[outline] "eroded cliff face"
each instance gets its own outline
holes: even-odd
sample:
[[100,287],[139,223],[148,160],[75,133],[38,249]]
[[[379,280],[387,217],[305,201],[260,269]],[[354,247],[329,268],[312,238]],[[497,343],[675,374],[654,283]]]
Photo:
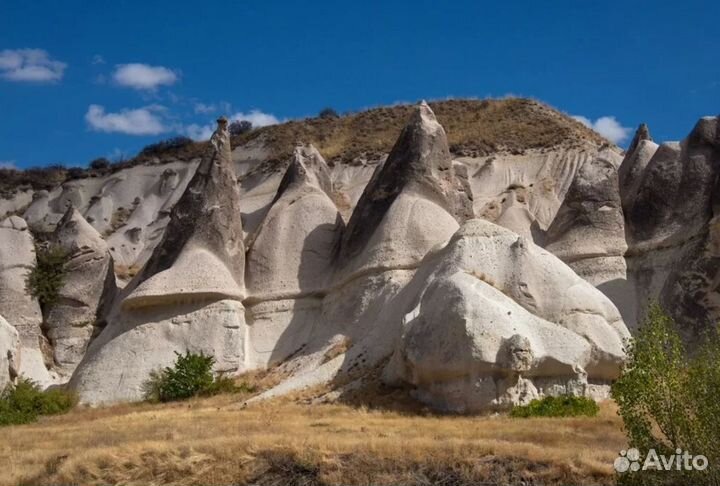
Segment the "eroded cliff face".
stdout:
[[720,160],[720,122],[718,117],[705,117],[699,121],[685,140],[657,145],[650,140],[646,128],[641,127],[636,138],[640,141],[626,155],[621,168],[622,200],[626,224],[628,273],[636,293],[631,309],[637,322],[641,321],[649,301],[658,301],[680,324],[688,341],[695,341],[720,318],[720,247],[718,219]]
[[[624,358],[622,343],[642,315],[643,298],[652,297],[689,317],[712,314],[717,296],[714,215],[717,156],[717,119],[702,120],[683,144],[656,146],[642,127],[627,153],[591,138],[571,138],[556,145],[452,156],[447,133],[427,103],[415,107],[387,155],[377,153],[350,164],[327,163],[315,145],[298,142],[286,164],[268,165],[267,133],[233,150],[222,120],[203,157],[194,161],[132,167],[107,177],[69,182],[49,193],[38,193],[24,213],[32,229],[55,232],[55,239],[70,249],[77,268],[63,290],[66,303],[44,319],[2,314],[11,325],[49,336],[55,362],[42,369],[59,381],[81,361],[69,382],[88,404],[138,400],[150,372],[173,362],[175,350],[213,353],[217,371],[236,373],[273,366],[284,381],[261,397],[269,397],[320,383],[336,389],[334,396],[381,376],[385,383],[412,387],[417,398],[441,410],[474,411],[505,408],[540,396],[565,393],[604,397]],[[34,306],[15,275],[3,285]],[[80,336],[74,324],[94,313],[96,323]],[[118,283],[100,277],[114,262]],[[700,194],[679,202],[682,193],[696,188]],[[2,224],[21,227],[19,218]]]

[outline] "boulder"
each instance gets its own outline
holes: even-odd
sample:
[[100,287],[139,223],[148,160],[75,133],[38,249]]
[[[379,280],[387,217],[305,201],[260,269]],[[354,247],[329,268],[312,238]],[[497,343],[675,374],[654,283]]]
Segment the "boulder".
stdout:
[[610,381],[617,378],[624,358],[623,341],[629,334],[616,308],[605,295],[577,275],[559,259],[516,233],[484,220],[470,220],[463,225],[446,247],[427,258],[403,292],[413,296],[396,305],[404,312],[402,333],[396,351],[383,374],[388,383],[407,383],[415,387],[416,396],[425,403],[443,411],[468,412],[506,408],[542,396],[568,393],[586,395],[598,398],[607,397]]
[[72,205],[57,226],[50,240],[52,245],[61,249],[67,254],[67,261],[64,266],[64,278],[57,302],[46,311],[45,324],[48,337],[51,343],[56,367],[61,374],[69,376],[82,358],[93,334],[104,318],[104,312],[111,303],[116,291],[113,260],[109,252],[107,245],[100,235]]
[[151,373],[174,362],[175,354],[190,351],[215,356],[215,371],[231,373],[245,369],[245,310],[241,302],[245,298],[244,273],[244,249],[238,190],[231,163],[230,142],[226,119],[221,117],[206,154],[182,196],[172,210],[165,234],[143,269],[124,291],[110,315],[107,326],[90,345],[86,354],[73,375],[69,385],[77,390],[82,402],[93,404],[143,399],[145,384]]

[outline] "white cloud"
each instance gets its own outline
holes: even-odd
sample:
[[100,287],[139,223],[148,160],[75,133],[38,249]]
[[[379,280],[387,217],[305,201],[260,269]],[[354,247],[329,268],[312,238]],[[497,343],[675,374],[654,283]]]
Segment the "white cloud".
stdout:
[[93,104],[89,106],[88,110],[85,116],[86,121],[93,130],[110,133],[122,133],[132,135],[156,135],[168,131],[163,120],[162,113],[166,108],[156,105],[152,105],[137,109],[125,109],[115,113],[106,113],[103,106]]
[[[280,123],[279,119],[273,115],[262,112],[259,110],[253,110],[248,113],[238,112],[228,118],[232,121],[230,122],[247,120],[251,122],[254,128],[272,125]],[[199,124],[195,123],[183,126],[178,131],[197,141],[204,141],[210,138],[216,127],[216,122],[205,124]],[[202,110],[207,108],[209,112],[218,111],[217,108],[228,108],[224,102],[217,105],[208,105],[201,103],[196,103],[194,108],[196,112],[202,112]],[[213,107],[213,111],[208,109]]]
[[199,102],[194,104],[194,109],[195,113],[200,114],[209,114],[217,111],[217,106],[213,104],[207,104]]
[[97,54],[93,56],[92,63],[94,65],[105,64],[106,62],[103,56],[99,54]]
[[632,128],[623,126],[618,122],[614,116],[604,116],[597,119],[594,122],[586,117],[582,116],[573,116],[573,118],[589,128],[593,129],[595,131],[612,142],[618,144],[626,140],[632,132]]
[[172,85],[177,82],[179,77],[175,72],[168,68],[161,66],[153,66],[137,63],[117,65],[113,77],[114,81],[119,85],[140,90],[152,90],[164,85]]
[[50,58],[49,54],[45,50],[39,49],[18,49],[16,50],[6,50],[0,51],[0,77],[9,81],[24,82],[56,82],[62,79],[67,64]]
[[239,112],[229,117],[231,121],[240,121],[245,120],[250,121],[254,128],[272,125],[280,123],[280,120],[271,114],[264,113],[258,110],[253,110],[248,113]]
[[201,141],[208,140],[211,136],[215,129],[215,125],[213,124],[203,125],[195,124],[191,124],[184,127],[181,131],[189,137],[197,141]]
[[0,169],[7,169],[18,170],[18,168],[15,162],[16,161],[11,160],[9,161],[0,161]]

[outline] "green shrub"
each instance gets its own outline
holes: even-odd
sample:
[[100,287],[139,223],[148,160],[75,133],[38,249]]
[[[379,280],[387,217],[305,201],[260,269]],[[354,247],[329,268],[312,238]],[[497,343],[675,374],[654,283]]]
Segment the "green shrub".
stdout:
[[38,247],[36,251],[36,264],[27,276],[26,281],[26,286],[27,290],[30,294],[38,299],[44,311],[49,307],[56,303],[65,277],[65,270],[64,266],[68,258],[67,252],[60,247],[51,245],[46,247]]
[[688,356],[672,319],[657,305],[652,305],[635,339],[630,341],[627,348],[628,358],[620,378],[613,384],[612,393],[618,407],[631,447],[637,448],[643,456],[652,448],[660,455],[671,456],[678,448],[693,455],[701,454],[707,457],[710,466],[704,471],[664,471],[646,470],[618,475],[619,484],[626,484],[720,484],[720,373],[720,339],[717,332],[710,334],[692,356]]
[[202,353],[196,354],[188,351],[183,355],[175,352],[177,357],[173,367],[167,367],[160,371],[151,373],[149,380],[144,384],[145,398],[150,401],[165,402],[181,400],[197,396],[208,396],[225,393],[247,392],[252,390],[245,385],[237,386],[231,378],[224,376],[215,377],[212,370],[215,360],[213,356],[207,356]]
[[31,380],[22,379],[16,384],[9,384],[0,395],[0,425],[24,424],[35,421],[40,416],[61,414],[72,408],[77,402],[76,395],[60,389],[54,389],[42,392]]
[[567,395],[564,396],[549,396],[542,399],[536,399],[531,401],[528,405],[522,406],[516,406],[511,409],[510,416],[523,418],[530,417],[563,417],[586,416],[596,416],[600,407],[590,398]]

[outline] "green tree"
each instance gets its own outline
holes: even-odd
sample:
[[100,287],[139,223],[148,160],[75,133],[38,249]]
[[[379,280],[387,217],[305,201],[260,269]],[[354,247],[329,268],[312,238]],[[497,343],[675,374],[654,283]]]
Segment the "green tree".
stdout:
[[717,332],[708,335],[700,348],[692,356],[688,356],[674,322],[656,303],[650,309],[636,337],[627,344],[628,359],[620,377],[613,385],[612,394],[618,406],[630,444],[645,454],[651,449],[666,456],[674,455],[677,449],[696,455],[706,455],[710,466],[704,471],[641,471],[620,474],[618,478],[620,484],[686,484],[687,480],[694,484],[720,484],[720,402],[718,398],[720,391],[720,342]]
[[38,247],[36,251],[36,264],[29,273],[26,278],[26,286],[27,290],[30,294],[38,299],[44,311],[56,303],[59,296],[59,292],[63,284],[65,275],[65,264],[68,258],[67,252],[60,247],[51,245],[47,247]]

